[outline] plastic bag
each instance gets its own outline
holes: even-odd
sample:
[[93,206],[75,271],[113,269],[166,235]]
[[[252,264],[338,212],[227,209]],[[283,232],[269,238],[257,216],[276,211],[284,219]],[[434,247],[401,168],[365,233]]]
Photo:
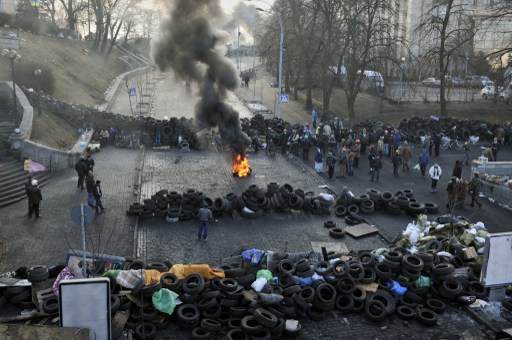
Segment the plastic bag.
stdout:
[[393,280],[393,281],[387,283],[388,287],[391,287],[391,290],[395,292],[396,294],[400,296],[404,295],[407,290],[407,288],[402,286],[396,281]]
[[420,171],[420,164],[419,163],[417,164],[412,168],[415,170]]
[[264,254],[265,253],[261,250],[253,248],[253,249],[242,251],[242,256],[244,261],[250,263],[254,266],[257,266]]
[[267,282],[267,280],[265,277],[261,277],[257,279],[251,284],[251,286],[256,292],[260,292],[263,288]]
[[420,276],[415,282],[415,286],[418,287],[430,287],[431,285],[431,278],[429,277],[424,276]]
[[165,313],[171,316],[176,306],[176,298],[179,296],[176,293],[165,288],[163,288],[155,292],[152,296],[152,300],[154,308],[161,312]]
[[266,281],[271,281],[273,276],[271,272],[268,270],[264,269],[257,271],[256,277],[257,279],[262,278],[262,277],[266,279]]

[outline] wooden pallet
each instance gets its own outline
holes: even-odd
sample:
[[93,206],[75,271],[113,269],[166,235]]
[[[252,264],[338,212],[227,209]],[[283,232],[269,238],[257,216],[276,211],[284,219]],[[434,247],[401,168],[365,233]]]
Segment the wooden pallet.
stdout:
[[38,301],[32,301],[38,306],[36,307],[42,308],[44,300],[45,300],[53,296],[54,296],[53,292],[51,288],[47,288],[47,289],[40,290],[36,292],[37,300]]

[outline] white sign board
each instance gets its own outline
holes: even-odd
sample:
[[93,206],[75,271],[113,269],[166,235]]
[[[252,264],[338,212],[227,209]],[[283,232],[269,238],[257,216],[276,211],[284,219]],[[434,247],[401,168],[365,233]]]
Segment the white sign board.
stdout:
[[108,278],[92,278],[88,279],[65,280],[60,282],[59,289],[60,325],[63,327],[72,327],[85,328],[89,329],[89,340],[106,339],[111,339],[110,293]]
[[502,286],[512,283],[512,232],[506,232],[504,233],[499,233],[491,234],[486,238],[484,260],[482,270],[481,279],[486,286]]

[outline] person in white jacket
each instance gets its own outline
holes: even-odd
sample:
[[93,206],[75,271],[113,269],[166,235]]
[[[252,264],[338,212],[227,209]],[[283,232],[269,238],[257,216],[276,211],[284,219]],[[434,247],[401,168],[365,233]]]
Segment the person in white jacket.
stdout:
[[436,191],[437,183],[439,179],[442,174],[442,170],[438,163],[434,163],[434,164],[431,168],[430,166],[429,172],[431,179],[431,192],[435,193]]

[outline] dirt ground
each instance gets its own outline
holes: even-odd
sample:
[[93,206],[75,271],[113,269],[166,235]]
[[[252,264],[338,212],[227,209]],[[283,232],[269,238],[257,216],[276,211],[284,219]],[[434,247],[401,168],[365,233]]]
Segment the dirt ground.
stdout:
[[31,138],[34,141],[61,150],[68,150],[72,148],[77,141],[79,136],[78,131],[71,125],[68,122],[61,119],[52,113],[44,112],[41,116],[37,116],[37,112],[34,116],[33,127]]

